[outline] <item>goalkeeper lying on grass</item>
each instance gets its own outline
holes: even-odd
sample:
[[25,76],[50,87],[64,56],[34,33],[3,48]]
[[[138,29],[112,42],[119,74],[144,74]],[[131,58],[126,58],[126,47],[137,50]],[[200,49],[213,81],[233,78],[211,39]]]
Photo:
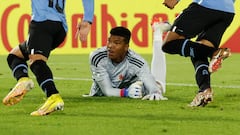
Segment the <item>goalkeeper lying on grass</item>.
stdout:
[[111,96],[120,97],[139,98],[153,100],[167,100],[167,98],[162,96],[162,88],[160,84],[156,83],[155,79],[151,73],[147,62],[139,55],[129,49],[129,41],[131,36],[131,32],[127,28],[121,27],[116,27],[110,30],[110,36],[107,45],[101,48],[96,50],[90,54],[90,66],[92,73],[93,83],[90,92],[89,96]]

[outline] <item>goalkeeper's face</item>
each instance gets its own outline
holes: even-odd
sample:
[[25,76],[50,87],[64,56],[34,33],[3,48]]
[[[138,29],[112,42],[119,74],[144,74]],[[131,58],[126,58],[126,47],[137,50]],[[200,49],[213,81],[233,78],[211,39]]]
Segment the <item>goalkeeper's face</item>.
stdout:
[[124,59],[126,55],[128,50],[129,44],[125,42],[124,37],[121,36],[111,35],[108,40],[107,46],[108,52],[108,56],[112,61],[116,63],[120,63]]

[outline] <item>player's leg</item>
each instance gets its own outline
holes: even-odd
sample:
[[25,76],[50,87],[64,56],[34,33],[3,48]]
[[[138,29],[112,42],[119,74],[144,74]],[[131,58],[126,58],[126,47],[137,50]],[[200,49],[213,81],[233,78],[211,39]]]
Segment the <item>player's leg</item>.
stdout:
[[208,70],[208,60],[207,58],[203,59],[202,60],[198,59],[191,58],[192,64],[194,65],[195,71],[195,77],[197,84],[199,88],[199,89],[198,93],[190,104],[190,106],[194,107],[195,106],[204,106],[213,100],[213,93],[212,89],[210,85],[210,72]]
[[196,36],[206,29],[206,27],[210,25],[216,21],[214,17],[213,18],[209,12],[213,12],[212,11],[197,4],[193,3],[178,16],[176,20],[175,20],[170,32],[169,31],[166,37],[162,48],[164,52],[172,54],[178,54],[182,56],[189,57],[200,58],[198,59],[204,58],[209,56],[216,50],[212,44],[203,44],[189,40],[190,39]]
[[[29,47],[30,55],[29,53],[30,68],[36,77],[37,81],[39,85],[46,95],[47,99],[43,105],[36,111],[32,112],[31,115],[35,116],[39,116],[46,115],[57,110],[62,110],[64,106],[64,103],[55,85],[52,72],[50,68],[46,63],[52,49],[53,49],[59,45],[64,39],[66,34],[60,22],[44,21],[46,22],[38,23],[33,22],[32,25],[35,26],[33,31],[30,30],[30,35],[34,35],[29,37]],[[55,41],[55,40],[59,40],[58,44],[56,46]],[[60,35],[62,36],[57,36]]]
[[172,28],[171,32],[169,32],[167,36],[164,44],[162,48],[165,52],[172,54],[178,54],[182,56],[188,57],[190,56],[196,71],[196,80],[200,90],[194,99],[190,106],[203,106],[212,100],[212,91],[210,85],[210,74],[208,71],[208,59],[216,49],[215,49],[214,45],[210,42],[205,42],[203,43],[199,42],[195,42],[188,40],[203,32],[207,26],[209,26],[215,22],[216,22],[216,18],[208,13],[211,12],[212,14],[212,11],[197,4],[191,4],[187,9],[183,11],[183,12],[175,21]]
[[152,56],[151,67],[151,71],[157,82],[159,82],[163,88],[163,93],[167,92],[166,91],[166,62],[165,53],[161,50],[161,46],[162,42],[160,41],[153,41],[153,49]]
[[39,85],[46,94],[47,98],[47,99],[43,105],[38,110],[31,113],[32,116],[39,116],[46,115],[57,110],[63,110],[64,103],[56,87],[54,82],[53,77],[51,70],[46,63],[46,61],[42,60],[32,60],[34,61],[30,67],[32,71],[36,77]]
[[230,50],[229,48],[219,48],[220,43],[223,35],[224,33],[231,23],[233,19],[234,15],[234,14],[223,12],[215,12],[216,15],[214,15],[219,17],[221,21],[218,21],[216,22],[205,30],[204,32],[200,34],[197,40],[199,42],[206,44],[206,42],[210,42],[215,46],[213,47],[218,48],[211,56],[211,60],[209,64],[209,72],[211,72],[212,73],[217,71],[221,67],[223,60],[227,58],[231,55]]
[[153,31],[153,49],[152,56],[151,67],[151,71],[157,82],[159,82],[163,88],[162,87],[164,94],[166,91],[166,62],[165,53],[163,52],[161,48],[163,43],[163,32],[169,31],[171,26],[169,23],[165,22],[160,22],[160,20],[158,19],[156,19],[152,21],[152,26],[151,24]]
[[[199,60],[192,58],[192,62],[195,68],[196,72],[196,80],[199,87],[199,92],[193,100],[190,106],[204,106],[211,101],[212,101],[213,97],[213,92],[210,86],[210,74],[215,71],[219,68],[221,67],[221,63],[223,59],[229,57],[230,53],[229,49],[227,48],[220,48],[214,52],[210,62],[209,64],[207,59]],[[211,44],[216,48],[218,48],[223,34],[228,26],[229,26],[234,16],[229,13],[228,13],[213,11],[215,13],[215,17],[223,18],[219,20],[225,20],[223,21],[218,21],[203,31],[198,37],[197,42],[199,42],[203,44]]]
[[9,54],[7,58],[7,61],[9,66],[12,71],[13,75],[16,79],[18,81],[16,85],[14,87],[6,96],[3,100],[3,104],[8,105],[8,106],[13,105],[21,101],[27,92],[34,87],[34,85],[33,81],[29,78],[28,73],[28,66],[26,62],[28,59],[26,51],[26,42],[23,43],[13,49]]
[[[176,39],[165,43],[162,48],[163,51],[170,54],[179,54],[181,56],[188,57],[192,57],[200,59],[207,57],[210,57],[214,51],[216,51],[217,50],[213,47],[211,47],[195,42],[194,42],[188,39]],[[168,37],[170,37],[174,34],[177,34],[173,32],[169,32],[168,35]]]

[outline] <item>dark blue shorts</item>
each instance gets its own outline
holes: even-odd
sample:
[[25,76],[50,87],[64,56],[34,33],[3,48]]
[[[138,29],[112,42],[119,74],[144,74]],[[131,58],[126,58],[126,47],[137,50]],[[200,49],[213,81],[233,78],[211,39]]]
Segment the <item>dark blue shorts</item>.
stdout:
[[31,21],[29,28],[29,35],[28,40],[21,44],[20,45],[20,49],[25,57],[26,58],[28,58],[28,55],[31,54],[41,54],[48,58],[50,54],[51,51],[59,46],[64,40],[66,36],[66,33],[63,27],[61,22],[46,20],[48,21],[39,22]]
[[234,17],[234,14],[232,13],[225,12],[211,9],[207,8],[204,7],[195,3],[192,3],[185,9],[183,11],[176,19],[171,30],[183,36],[186,38],[193,38],[197,36],[197,41],[204,39],[208,40],[214,44],[214,46],[218,48],[221,41],[223,35],[227,28],[231,23]]

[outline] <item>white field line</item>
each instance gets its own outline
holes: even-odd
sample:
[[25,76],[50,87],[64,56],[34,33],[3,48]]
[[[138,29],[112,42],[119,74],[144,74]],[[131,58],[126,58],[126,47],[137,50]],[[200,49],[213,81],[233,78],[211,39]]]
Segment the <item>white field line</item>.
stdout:
[[[92,81],[92,79],[90,78],[72,78],[58,77],[54,77],[54,79],[59,80],[66,80],[81,81]],[[197,86],[196,84],[184,83],[170,83],[172,82],[168,83],[165,85],[174,86],[182,86],[193,87],[197,87]],[[235,88],[240,89],[240,85],[230,85],[226,86],[220,85],[212,85],[212,87],[219,88]]]

